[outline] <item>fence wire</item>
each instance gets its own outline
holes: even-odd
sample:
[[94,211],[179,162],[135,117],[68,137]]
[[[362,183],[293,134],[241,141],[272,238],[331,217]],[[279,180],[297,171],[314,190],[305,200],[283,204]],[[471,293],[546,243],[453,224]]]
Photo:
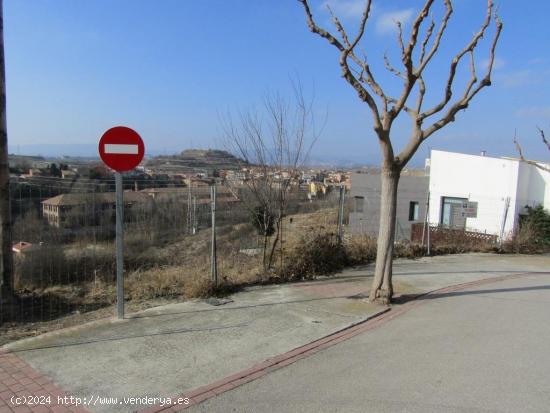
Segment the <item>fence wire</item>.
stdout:
[[[106,315],[113,311],[116,298],[115,221],[115,204],[114,181],[81,180],[73,182],[47,177],[40,177],[30,180],[14,179],[11,184],[15,275],[12,286],[18,297],[18,304],[0,308],[0,325],[31,325],[41,322],[61,322],[68,317],[104,310]],[[130,303],[146,303],[208,293],[211,282],[212,246],[212,202],[210,186],[191,187],[164,180],[138,180],[125,178],[124,238],[125,300]],[[307,185],[292,187],[285,196],[283,217],[277,221],[280,210],[276,207],[271,211],[274,221],[270,230],[258,223],[258,201],[246,187],[231,182],[216,185],[215,221],[216,257],[219,283],[243,284],[261,281],[269,271],[283,270],[292,258],[297,247],[317,232],[337,237],[339,233],[339,187],[312,194]],[[346,194],[341,223],[345,238],[355,235],[375,236],[378,229],[380,190],[356,187]],[[426,208],[427,194],[401,189],[398,200],[396,240],[427,239],[424,222],[433,227],[438,225],[441,206]],[[497,228],[508,225],[502,199],[489,200],[480,198],[479,219],[485,219]],[[443,239],[449,235],[437,226],[431,234],[432,240]],[[469,225],[478,222],[468,218],[465,230],[472,232]],[[466,233],[468,239],[484,237]],[[484,238],[497,239],[493,235]]]
[[[115,218],[114,182],[98,182],[83,180],[77,183],[67,183],[61,179],[40,178],[29,180],[15,179],[11,184],[13,231],[12,235],[15,272],[12,286],[18,297],[18,304],[0,308],[0,324],[31,324],[39,322],[51,322],[101,309],[112,310],[116,299]],[[209,186],[193,187],[149,180],[145,182],[124,179],[124,256],[125,300],[131,303],[200,295],[211,277],[212,200]],[[266,237],[256,224],[254,215],[255,201],[242,187],[237,193],[227,185],[218,184],[216,198],[216,255],[220,282],[246,283],[257,281],[268,258],[272,267],[283,265],[292,245],[296,244],[314,228],[335,228],[337,220],[338,190],[312,197],[307,186],[292,188],[287,195],[278,238],[273,232]]]

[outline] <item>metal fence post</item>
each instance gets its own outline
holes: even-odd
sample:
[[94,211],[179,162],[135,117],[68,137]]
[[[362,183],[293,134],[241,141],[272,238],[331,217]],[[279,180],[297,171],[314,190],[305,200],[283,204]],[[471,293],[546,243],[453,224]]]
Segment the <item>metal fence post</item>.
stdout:
[[192,235],[195,235],[198,231],[198,221],[196,217],[197,203],[197,197],[195,196],[193,196],[192,203]]
[[507,217],[510,205],[510,197],[506,197],[505,201],[503,217],[501,222],[501,226],[499,236],[499,249],[502,249],[504,237],[504,232],[507,219]]
[[343,185],[340,186],[339,198],[338,219],[338,242],[342,244],[343,236],[343,227],[344,205],[345,193],[345,189]]
[[210,187],[211,203],[211,229],[212,233],[211,238],[211,279],[216,287],[218,284],[217,264],[216,247],[216,188],[215,184]]
[[425,243],[426,229],[427,226],[429,232],[428,216],[429,212],[429,205],[430,195],[430,191],[428,191],[426,202],[426,208],[424,221],[423,225],[422,240],[421,244],[422,246],[423,247]]
[[429,201],[430,197],[430,193],[428,193],[428,199],[426,215],[427,215],[427,241],[427,255],[430,256],[431,254],[431,229],[429,215],[429,209],[430,205]]
[[123,274],[124,270],[123,265],[124,265],[123,258],[123,242],[124,238],[123,229],[124,203],[123,199],[122,176],[120,172],[115,172],[116,198],[116,254],[117,276],[116,280],[117,290],[117,315],[118,319],[124,319],[124,283]]
[[188,234],[192,235],[193,233],[192,228],[193,224],[192,217],[192,199],[191,188],[191,184],[190,182],[188,188],[187,209],[187,230]]

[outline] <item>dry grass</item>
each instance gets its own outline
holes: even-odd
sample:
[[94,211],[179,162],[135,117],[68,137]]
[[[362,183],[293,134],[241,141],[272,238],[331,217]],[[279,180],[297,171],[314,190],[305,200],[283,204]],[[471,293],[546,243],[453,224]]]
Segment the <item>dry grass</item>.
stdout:
[[529,221],[520,227],[509,240],[503,244],[502,252],[507,253],[530,254],[544,253],[549,251],[550,247],[548,244],[540,242],[539,233],[538,228]]
[[338,242],[336,234],[318,231],[304,235],[298,240],[290,244],[284,261],[286,264],[278,272],[278,277],[283,281],[310,279],[320,275],[334,274],[349,265],[349,259],[344,245]]
[[375,260],[377,247],[376,242],[377,242],[376,238],[366,235],[354,235],[346,238],[345,244],[349,259],[351,264],[356,265],[366,264]]
[[[203,229],[193,236],[184,234],[167,241],[148,241],[148,234],[143,232],[141,241],[135,234],[127,243],[125,251],[125,292],[128,306],[148,306],[163,300],[173,301],[227,294],[245,285],[292,281],[333,274],[347,266],[367,264],[376,259],[376,239],[365,235],[347,236],[341,246],[336,237],[336,208],[286,216],[283,221],[284,245],[276,247],[273,269],[263,272],[261,247],[262,239],[250,223],[220,225],[217,233],[219,286],[215,287],[210,280],[210,229]],[[101,313],[100,309],[112,306],[116,299],[114,247],[111,240],[88,245],[78,244],[66,245],[57,251],[39,253],[34,261],[17,261],[17,284],[26,306],[20,313],[21,325],[27,325],[30,320],[51,320],[77,316],[79,312]],[[478,251],[493,251],[495,246],[474,242],[470,239],[450,239],[432,246],[432,255]],[[533,234],[525,227],[505,247],[507,252],[533,252],[526,249]],[[425,255],[425,247],[410,243],[400,243],[395,246],[395,258],[414,258]]]

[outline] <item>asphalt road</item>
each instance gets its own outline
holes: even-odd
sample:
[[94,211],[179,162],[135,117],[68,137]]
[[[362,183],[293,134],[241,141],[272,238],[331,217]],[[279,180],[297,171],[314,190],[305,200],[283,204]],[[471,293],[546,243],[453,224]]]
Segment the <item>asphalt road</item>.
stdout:
[[195,412],[438,412],[550,412],[550,274],[536,274],[494,283],[428,299],[408,312],[376,329],[367,332],[203,403],[190,409]]

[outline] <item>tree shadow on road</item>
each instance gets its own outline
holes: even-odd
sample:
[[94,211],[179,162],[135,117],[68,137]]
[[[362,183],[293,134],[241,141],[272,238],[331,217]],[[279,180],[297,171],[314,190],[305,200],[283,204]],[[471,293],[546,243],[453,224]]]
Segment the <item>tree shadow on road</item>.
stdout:
[[499,293],[526,292],[524,291],[550,290],[550,285],[542,285],[538,286],[505,288],[492,289],[476,290],[453,291],[437,293],[438,292],[421,294],[404,294],[397,297],[393,300],[393,303],[398,304],[402,304],[414,300],[429,300],[453,297],[477,295],[485,295]]

